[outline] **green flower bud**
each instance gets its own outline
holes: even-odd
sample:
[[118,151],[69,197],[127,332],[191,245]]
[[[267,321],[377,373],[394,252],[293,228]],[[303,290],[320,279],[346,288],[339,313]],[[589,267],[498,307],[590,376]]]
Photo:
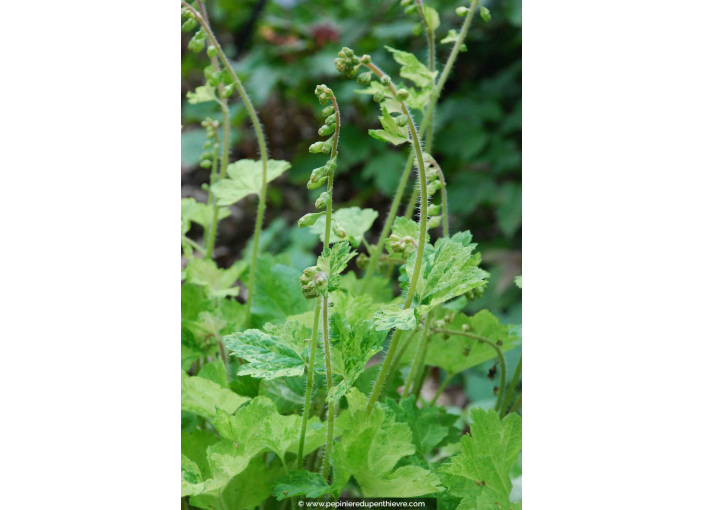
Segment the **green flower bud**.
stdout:
[[311,153],[318,153],[322,152],[324,142],[316,142],[311,145],[310,144],[309,151]]
[[379,103],[384,100],[385,96],[385,95],[383,91],[377,91],[373,96],[373,100],[378,103]]
[[413,0],[401,0],[400,5],[401,3],[401,6],[405,7],[412,4],[413,2]]
[[353,50],[347,47],[343,47],[341,51],[341,52],[343,55],[342,56],[350,58],[354,56],[354,54]]
[[398,126],[403,127],[407,126],[408,122],[408,118],[409,117],[404,114],[395,117],[395,121]]
[[323,144],[321,152],[324,154],[328,154],[331,152],[333,143],[332,136],[330,139],[326,140]]
[[223,88],[223,97],[227,98],[231,96],[234,91],[234,84],[228,84],[230,85],[225,85]]
[[417,12],[417,9],[415,5],[409,5],[405,7],[404,12],[407,15],[411,15],[416,12]]
[[433,216],[437,216],[440,212],[441,208],[440,204],[432,204],[428,206],[428,215]]
[[397,98],[402,101],[404,101],[408,98],[409,94],[408,90],[404,89],[406,88],[402,88],[397,91]]
[[366,72],[361,74],[357,77],[357,82],[361,85],[367,85],[371,82],[372,78],[372,73],[370,72]]
[[466,44],[462,44],[459,48],[459,52],[468,52]]
[[461,328],[463,332],[468,332],[470,330],[470,326],[467,324],[462,324],[462,326]]
[[423,27],[421,23],[417,23],[413,25],[412,29],[412,33],[417,36],[419,36],[421,35],[423,31]]
[[203,148],[206,149],[210,148],[213,144],[213,141],[208,139],[205,143],[204,142]]
[[403,259],[407,259],[417,248],[416,243],[412,237],[407,236],[400,238],[396,235],[392,234],[389,238],[389,250],[393,252],[401,254]]
[[336,124],[336,120],[337,118],[336,114],[332,114],[325,119],[325,124],[328,126],[333,126]]
[[490,22],[491,20],[491,15],[489,9],[488,9],[482,5],[480,8],[480,15],[485,22]]
[[212,164],[211,160],[207,159],[204,160],[200,162],[200,167],[205,168],[209,168],[213,165]]
[[313,299],[321,295],[326,290],[328,277],[325,273],[321,272],[319,266],[312,266],[304,270],[302,275],[299,280],[303,295],[308,299]]
[[209,85],[213,86],[214,87],[218,85],[222,80],[222,71],[218,71],[211,73],[211,74],[208,80]]
[[384,75],[380,77],[380,80],[381,84],[385,85],[389,85],[391,82],[391,80],[389,76],[388,75]]
[[327,117],[335,112],[335,109],[333,105],[330,105],[328,106],[322,110],[322,115],[323,117]]
[[371,59],[370,55],[366,54],[360,58],[360,63],[364,65],[367,65],[371,63]]
[[318,198],[315,203],[315,207],[318,209],[323,209],[327,207],[331,202],[331,197],[329,193],[327,192],[323,192]]
[[310,190],[319,188],[326,181],[327,177],[327,170],[325,166],[314,169],[312,172],[308,183],[307,184],[307,188]]
[[345,239],[347,236],[346,232],[342,226],[336,221],[333,221],[332,228],[333,232],[337,237],[341,239]]
[[352,78],[356,76],[358,71],[358,69],[357,67],[353,67],[346,72],[346,76],[349,78]]
[[440,190],[441,186],[441,184],[439,180],[435,180],[428,184],[427,191],[428,195],[433,195],[438,191]]
[[325,173],[326,176],[332,176],[337,167],[336,161],[337,155],[335,158],[330,160],[324,165]]
[[212,45],[210,45],[207,50],[207,54],[209,58],[215,57],[215,56],[217,53],[216,47]]
[[356,264],[359,269],[366,270],[369,264],[370,259],[367,254],[363,253],[360,253],[356,258],[355,260]]
[[435,322],[435,327],[439,329],[444,329],[444,328],[446,325],[445,321],[441,319]]
[[198,23],[196,19],[192,17],[188,19],[182,24],[182,30],[183,32],[187,32],[191,30],[196,27]]
[[298,220],[298,224],[299,228],[309,227],[315,224],[318,219],[323,213],[308,213],[302,217]]
[[456,10],[455,11],[458,16],[462,17],[466,17],[469,10],[467,7],[463,6],[456,8]]
[[[438,174],[437,169],[432,167],[426,169],[426,177],[428,182],[432,182],[437,180],[439,175]],[[424,158],[424,162],[428,165],[430,164],[429,161]]]
[[319,136],[327,136],[332,134],[335,130],[334,126],[325,124],[321,127],[318,131]]
[[325,104],[328,102],[329,98],[324,94],[320,94],[318,97],[320,104],[324,105]]
[[427,228],[430,229],[438,227],[440,225],[442,218],[441,216],[433,216],[431,217],[430,217],[427,223]]

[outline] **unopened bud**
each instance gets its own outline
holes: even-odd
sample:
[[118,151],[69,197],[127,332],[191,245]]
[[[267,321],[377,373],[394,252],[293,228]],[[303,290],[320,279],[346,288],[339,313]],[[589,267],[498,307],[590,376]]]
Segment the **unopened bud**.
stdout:
[[441,207],[440,204],[432,204],[428,206],[428,215],[433,216],[439,215]]
[[373,96],[373,100],[378,103],[379,103],[384,100],[385,96],[385,95],[383,91],[377,91]]
[[490,22],[491,20],[491,15],[489,9],[488,9],[482,5],[480,8],[480,15],[485,22]]
[[329,105],[322,110],[322,115],[323,117],[327,117],[335,112],[335,109],[333,105]]
[[455,11],[458,16],[462,17],[466,17],[469,10],[467,7],[463,6],[459,7],[457,7]]
[[331,202],[331,197],[329,193],[327,192],[323,192],[318,198],[315,203],[315,207],[318,209],[323,209],[327,207]]
[[361,85],[367,85],[371,82],[372,78],[372,73],[370,72],[364,72],[366,73],[361,73],[357,78],[357,82]]
[[408,123],[408,118],[409,117],[404,114],[397,116],[395,119],[396,124],[400,127],[406,127]]
[[380,77],[380,80],[381,84],[386,85],[390,84],[391,80],[389,76],[388,75],[384,75]]
[[311,145],[310,144],[309,151],[311,153],[318,153],[322,152],[324,142],[316,142]]
[[403,88],[397,91],[397,98],[402,101],[404,101],[408,98],[409,94],[408,90],[407,90]]
[[404,12],[405,14],[410,15],[417,11],[416,6],[414,5],[409,5],[405,7]]
[[440,225],[442,218],[441,216],[433,216],[428,220],[427,224],[427,228],[430,229],[438,227]]
[[345,239],[347,236],[347,234],[343,227],[336,221],[333,221],[332,228],[333,232],[337,237],[341,239]]

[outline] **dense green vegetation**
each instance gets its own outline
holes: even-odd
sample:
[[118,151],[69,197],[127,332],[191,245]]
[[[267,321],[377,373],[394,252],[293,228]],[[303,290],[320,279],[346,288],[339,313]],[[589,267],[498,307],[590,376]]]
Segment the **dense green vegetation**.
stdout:
[[182,3],[184,39],[182,169],[182,497],[184,506],[221,509],[284,508],[299,498],[335,499],[345,495],[437,498],[439,508],[520,508],[521,395],[520,214],[520,2],[482,5],[476,0],[462,5],[391,2],[254,2],[245,10],[242,2]]

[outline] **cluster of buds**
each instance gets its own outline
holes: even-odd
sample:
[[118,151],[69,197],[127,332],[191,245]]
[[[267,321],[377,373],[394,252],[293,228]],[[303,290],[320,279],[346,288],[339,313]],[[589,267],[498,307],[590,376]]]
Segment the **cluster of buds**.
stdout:
[[197,26],[198,22],[195,16],[189,8],[182,6],[181,9],[181,16],[185,19],[182,25],[182,31],[187,32],[191,30]]
[[468,291],[464,294],[466,298],[470,301],[476,300],[481,298],[483,295],[485,290],[485,286],[481,286],[475,288]]
[[404,260],[408,258],[417,249],[417,245],[415,241],[411,236],[406,236],[400,239],[397,235],[393,234],[389,238],[389,249],[395,253],[399,253]]
[[234,84],[228,74],[221,70],[215,70],[210,64],[204,68],[204,74],[208,84],[212,87],[215,87],[222,83],[223,85],[222,96],[226,98],[233,94],[234,88]]
[[328,278],[327,274],[323,273],[318,266],[307,267],[303,272],[303,275],[299,278],[302,293],[306,299],[313,299],[323,294],[327,288]]
[[[404,13],[407,15],[413,15],[419,13],[419,9],[417,5],[414,0],[401,0],[400,4],[404,9]],[[413,34],[417,36],[423,32],[423,26],[420,22],[413,25]],[[423,15],[422,12],[421,10],[421,15]]]
[[217,142],[217,129],[219,125],[218,121],[208,117],[200,123],[204,127],[206,132],[206,140],[203,146],[204,151],[200,157],[200,166],[205,169],[212,167],[212,161],[216,154],[219,148],[219,144]]
[[[319,153],[330,154],[334,144],[335,131],[339,121],[338,117],[338,113],[334,105],[329,105],[322,110],[322,114],[325,119],[323,124],[317,132],[321,137],[330,136],[327,140],[313,143],[309,148],[309,153]],[[311,174],[307,187],[311,190],[316,189],[321,186],[329,177],[333,175],[337,165],[336,155],[323,166],[314,169]],[[315,93],[322,105],[326,104],[330,99],[334,98],[334,94],[332,90],[324,84],[316,85]],[[321,196],[316,203],[317,208],[327,207],[331,197],[326,198]]]
[[347,47],[343,47],[338,54],[338,58],[333,61],[338,72],[345,75],[350,78],[355,76],[359,68],[360,64],[366,64],[371,61],[371,57],[368,55],[364,55],[361,59],[354,54],[354,51]]
[[[491,21],[491,15],[489,9],[488,9],[482,5],[480,7],[480,15],[485,22]],[[468,7],[463,6],[456,8],[455,12],[458,16],[462,17],[466,17],[470,10]]]

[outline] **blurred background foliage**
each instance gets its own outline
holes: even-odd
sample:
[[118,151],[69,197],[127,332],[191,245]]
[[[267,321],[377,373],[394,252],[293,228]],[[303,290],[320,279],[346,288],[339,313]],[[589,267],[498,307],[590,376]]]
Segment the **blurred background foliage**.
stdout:
[[[379,109],[369,96],[353,92],[363,87],[337,73],[332,62],[342,45],[352,47],[358,55],[366,53],[396,80],[399,68],[383,45],[412,52],[424,63],[427,59],[427,38],[412,34],[418,16],[406,16],[397,0],[213,0],[206,2],[211,25],[247,89],[263,123],[271,158],[290,161],[293,167],[270,185],[261,250],[285,256],[299,270],[313,264],[320,247],[317,237],[296,226],[297,218],[315,210],[313,202],[321,190],[308,191],[305,185],[311,170],[321,164],[320,155],[308,154],[308,146],[319,139],[316,131],[321,124],[320,107],[313,92],[316,85],[323,82],[335,91],[342,113],[342,127],[335,187],[335,207],[370,207],[380,213],[366,240],[375,244],[407,158],[408,145],[401,150],[371,138],[366,131],[379,128]],[[512,282],[521,269],[521,0],[483,0],[493,19],[486,24],[477,14],[466,38],[467,51],[460,54],[437,107],[433,153],[447,177],[451,233],[470,229],[483,255],[483,267],[493,275],[484,297],[467,305],[466,313],[486,308],[508,323],[521,324],[521,291]],[[206,202],[208,193],[201,188],[209,180],[209,171],[198,166],[205,134],[199,123],[207,116],[221,120],[218,106],[213,102],[190,105],[185,94],[204,83],[203,68],[209,63],[204,51],[196,55],[187,49],[190,33],[182,35],[182,195]],[[247,256],[247,244],[253,232],[257,198],[253,195],[229,208],[232,214],[220,223],[215,259],[224,268]],[[256,141],[243,106],[234,93],[230,101],[232,125],[231,162],[244,158],[258,159]],[[459,29],[463,20],[453,10],[467,1],[429,0],[428,4],[440,12],[439,42],[450,29]],[[486,397],[494,384],[482,377],[485,382],[468,386],[466,394],[475,402]],[[452,45],[437,43],[439,70],[449,54]],[[521,351],[517,348],[506,356],[511,374]],[[410,183],[400,213],[406,208],[411,191]],[[196,238],[202,234],[195,225],[190,235]],[[441,227],[431,232],[433,238],[441,235]],[[486,375],[487,366],[476,367]]]

